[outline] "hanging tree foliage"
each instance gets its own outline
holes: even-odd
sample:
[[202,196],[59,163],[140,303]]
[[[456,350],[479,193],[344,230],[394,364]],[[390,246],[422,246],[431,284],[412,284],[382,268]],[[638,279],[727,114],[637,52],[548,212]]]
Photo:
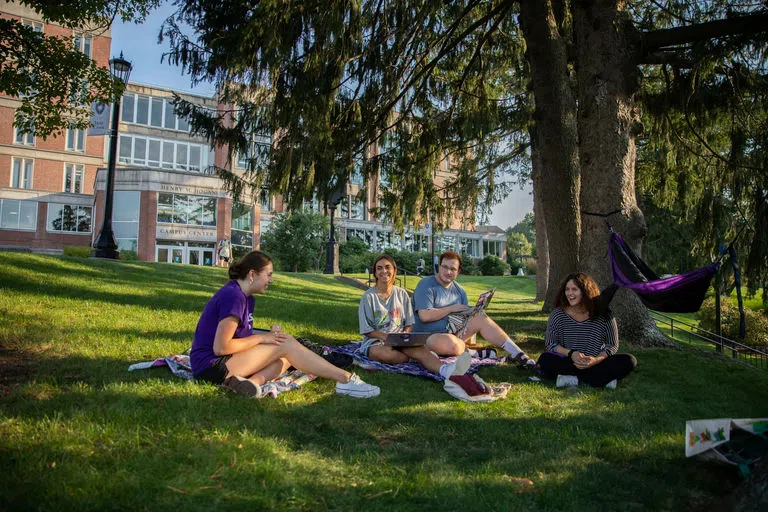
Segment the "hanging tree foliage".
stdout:
[[[327,200],[348,179],[356,159],[362,160],[366,185],[380,173],[390,186],[384,188],[380,211],[398,227],[430,220],[443,226],[454,211],[477,208],[481,215],[506,195],[509,176],[528,167],[526,124],[531,113],[526,100],[521,38],[513,14],[515,2],[364,1],[298,2],[215,2],[190,0],[179,2],[179,9],[163,26],[163,36],[171,39],[170,63],[181,65],[195,80],[215,81],[223,102],[234,106],[231,112],[208,113],[178,99],[182,112],[191,115],[194,128],[214,141],[228,145],[237,154],[247,154],[251,133],[275,136],[269,154],[250,159],[246,173],[237,174],[218,169],[232,191],[256,193],[262,187],[283,195],[293,209],[314,195]],[[435,187],[435,173],[449,160],[456,175]],[[366,149],[374,143],[382,149],[371,154]],[[191,27],[191,38],[183,27]]]

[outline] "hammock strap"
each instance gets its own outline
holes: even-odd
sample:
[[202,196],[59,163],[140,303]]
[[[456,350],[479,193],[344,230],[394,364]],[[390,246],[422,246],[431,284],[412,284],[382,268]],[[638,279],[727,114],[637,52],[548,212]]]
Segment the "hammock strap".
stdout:
[[739,337],[744,340],[745,334],[745,314],[741,289],[741,277],[740,268],[737,261],[737,253],[732,243],[727,250],[729,256],[733,267],[734,279],[736,286],[738,307],[740,320],[739,331]]

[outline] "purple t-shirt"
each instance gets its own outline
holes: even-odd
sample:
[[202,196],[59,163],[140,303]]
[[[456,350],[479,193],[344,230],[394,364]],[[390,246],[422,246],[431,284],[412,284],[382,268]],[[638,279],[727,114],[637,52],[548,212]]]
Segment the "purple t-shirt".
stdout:
[[231,280],[217,291],[205,306],[197,325],[190,355],[190,361],[193,375],[197,376],[211,365],[218,356],[214,352],[213,347],[216,330],[220,321],[229,316],[237,317],[238,323],[233,338],[242,338],[252,335],[252,330],[254,303],[254,298],[244,294],[236,280]]

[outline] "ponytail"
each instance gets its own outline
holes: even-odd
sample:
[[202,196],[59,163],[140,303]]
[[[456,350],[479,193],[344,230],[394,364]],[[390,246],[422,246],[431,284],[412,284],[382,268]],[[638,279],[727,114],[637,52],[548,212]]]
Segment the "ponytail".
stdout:
[[269,264],[272,263],[271,257],[260,251],[252,251],[247,254],[238,260],[231,263],[228,270],[230,280],[244,279],[252,269],[258,274]]

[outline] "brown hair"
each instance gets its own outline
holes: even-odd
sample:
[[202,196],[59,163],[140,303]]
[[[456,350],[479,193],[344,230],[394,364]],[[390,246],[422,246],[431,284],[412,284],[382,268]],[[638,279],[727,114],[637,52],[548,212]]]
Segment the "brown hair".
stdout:
[[597,314],[597,300],[600,295],[600,290],[597,284],[592,277],[584,273],[579,272],[570,274],[564,279],[554,300],[554,307],[558,307],[562,309],[566,308],[569,304],[565,294],[566,285],[569,281],[573,281],[576,286],[580,289],[582,296],[582,301],[589,315],[589,318],[594,318]]
[[443,264],[442,263],[444,259],[453,259],[458,261],[459,267],[460,272],[463,265],[463,261],[461,256],[457,253],[451,250],[447,250],[441,254],[439,260],[439,264]]
[[268,264],[272,263],[271,257],[260,251],[251,251],[235,262],[231,263],[228,270],[230,280],[241,279],[245,278],[252,269],[257,273],[260,273]]
[[378,262],[382,260],[386,260],[391,263],[394,269],[394,272],[390,280],[389,285],[394,285],[396,278],[397,271],[398,267],[393,257],[387,254],[379,254],[374,261],[372,267],[372,271],[375,279],[376,271],[376,266]]

